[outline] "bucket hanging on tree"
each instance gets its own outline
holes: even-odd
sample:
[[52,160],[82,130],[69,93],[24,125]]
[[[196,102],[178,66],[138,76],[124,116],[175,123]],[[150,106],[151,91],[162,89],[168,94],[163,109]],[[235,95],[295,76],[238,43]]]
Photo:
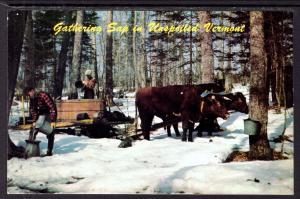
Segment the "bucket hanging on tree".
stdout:
[[253,120],[249,118],[247,119],[245,119],[244,122],[244,133],[250,135],[255,135],[259,134],[261,126],[261,123],[259,121]]

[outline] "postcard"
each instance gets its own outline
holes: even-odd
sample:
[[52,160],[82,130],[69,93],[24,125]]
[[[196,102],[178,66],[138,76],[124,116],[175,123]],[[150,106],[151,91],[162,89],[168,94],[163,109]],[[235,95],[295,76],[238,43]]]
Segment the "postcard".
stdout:
[[122,10],[84,9],[42,9],[13,10],[8,11],[8,100],[9,108],[8,131],[7,194],[138,194],[210,195],[294,195],[294,103],[293,70],[294,66],[293,37],[293,12],[286,10],[243,10],[161,9],[126,9]]

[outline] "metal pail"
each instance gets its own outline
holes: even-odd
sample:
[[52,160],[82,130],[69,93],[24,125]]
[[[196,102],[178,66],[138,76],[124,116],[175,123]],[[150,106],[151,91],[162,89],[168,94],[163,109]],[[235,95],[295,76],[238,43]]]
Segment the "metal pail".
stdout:
[[39,130],[41,132],[47,135],[51,134],[53,131],[53,129],[50,122],[49,121],[46,115],[40,115],[37,121],[36,120],[36,124],[35,128]]
[[40,150],[39,145],[40,141],[36,140],[37,141],[25,140],[26,141],[25,156],[26,159],[32,157],[36,157],[40,156]]
[[261,126],[260,122],[255,120],[253,120],[249,118],[247,119],[245,119],[244,122],[244,133],[250,135],[255,135],[259,133]]

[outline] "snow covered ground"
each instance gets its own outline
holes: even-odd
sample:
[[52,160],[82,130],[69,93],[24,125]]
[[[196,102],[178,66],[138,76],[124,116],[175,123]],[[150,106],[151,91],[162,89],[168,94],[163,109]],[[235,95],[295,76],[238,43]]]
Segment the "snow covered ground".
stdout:
[[[187,142],[181,142],[180,138],[176,138],[173,131],[173,137],[167,137],[166,130],[160,128],[151,134],[151,141],[140,140],[133,142],[133,146],[128,148],[117,148],[121,140],[113,139],[93,139],[83,136],[75,136],[60,134],[56,135],[55,140],[54,155],[50,157],[36,157],[25,160],[14,158],[7,162],[8,193],[33,193],[40,192],[63,193],[117,194],[235,194],[294,194],[293,142],[286,141],[283,146],[284,154],[290,159],[277,161],[258,161],[222,163],[233,150],[249,151],[248,136],[243,133],[243,120],[249,116],[241,113],[233,113],[228,120],[218,119],[219,124],[224,128],[224,132],[215,133],[212,137],[205,136],[200,138],[196,137],[193,143]],[[283,128],[284,114],[275,114],[273,110],[269,110],[269,116],[268,133],[271,145],[279,152],[283,143],[275,143],[271,141],[280,135]],[[10,137],[18,145],[26,146],[24,141],[28,136],[28,131],[15,131],[9,130]],[[120,100],[125,105],[120,107],[124,113],[134,117],[135,113],[134,104],[134,97]],[[287,113],[287,129],[285,135],[293,141],[293,109],[289,109]],[[46,154],[47,146],[47,138],[42,134],[38,134],[37,140],[41,140],[41,152]],[[155,117],[155,123],[161,120]]]

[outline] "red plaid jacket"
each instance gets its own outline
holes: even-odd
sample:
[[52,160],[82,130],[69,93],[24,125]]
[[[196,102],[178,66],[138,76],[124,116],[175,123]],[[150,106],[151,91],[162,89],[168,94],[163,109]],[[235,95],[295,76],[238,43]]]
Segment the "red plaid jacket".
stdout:
[[39,115],[48,114],[50,114],[51,121],[54,122],[56,121],[57,115],[57,109],[55,103],[51,97],[45,92],[40,92],[32,99],[30,99],[30,106],[29,110],[33,121],[35,122],[38,118]]
[[96,82],[97,84],[96,79],[92,78],[94,79],[89,79],[91,80],[87,79],[83,81],[83,82],[86,88],[87,87],[89,89],[93,89],[93,87],[94,89]]

